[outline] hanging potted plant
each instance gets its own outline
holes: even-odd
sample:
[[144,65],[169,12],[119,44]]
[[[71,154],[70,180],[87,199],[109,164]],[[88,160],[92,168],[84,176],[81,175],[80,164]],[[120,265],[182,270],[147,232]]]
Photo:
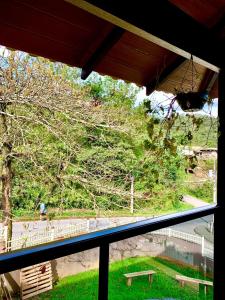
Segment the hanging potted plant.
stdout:
[[[174,90],[176,91],[176,95],[174,99],[175,100],[176,100],[181,109],[186,112],[194,112],[203,109],[204,106],[207,102],[210,103],[209,95],[207,91],[195,91],[195,81],[194,79],[198,77],[197,71],[194,65],[193,59],[192,55],[188,66],[184,76],[179,90]],[[191,68],[191,84],[190,89],[184,88],[184,82],[186,81],[188,82],[186,75],[189,68]]]
[[184,112],[192,112],[200,110],[204,107],[205,103],[210,102],[209,95],[208,97],[208,92],[196,92],[191,91],[187,92],[179,92],[177,93],[175,98],[178,104]]

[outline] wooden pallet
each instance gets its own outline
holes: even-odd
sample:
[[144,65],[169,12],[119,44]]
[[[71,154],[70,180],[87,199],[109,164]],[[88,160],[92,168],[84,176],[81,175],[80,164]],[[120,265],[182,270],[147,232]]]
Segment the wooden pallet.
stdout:
[[27,299],[49,290],[52,289],[52,271],[51,264],[48,260],[48,262],[42,263],[25,268],[21,269],[20,275],[20,279],[21,297],[22,300]]

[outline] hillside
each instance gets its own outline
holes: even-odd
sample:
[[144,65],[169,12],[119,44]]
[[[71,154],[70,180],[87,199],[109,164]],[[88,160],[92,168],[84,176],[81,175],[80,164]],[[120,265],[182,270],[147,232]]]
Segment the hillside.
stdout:
[[[150,114],[146,114],[145,106],[141,104],[137,107],[134,102],[139,89],[133,85],[107,77],[94,76],[85,84],[79,82],[78,77],[79,71],[60,64],[55,64],[43,59],[35,59],[28,56],[21,56],[14,52],[8,58],[8,67],[2,68],[1,103],[1,122],[2,149],[0,158],[3,172],[9,172],[12,205],[14,210],[22,209],[31,210],[37,210],[40,202],[45,202],[48,207],[56,207],[61,210],[73,208],[79,209],[106,210],[114,210],[129,209],[134,198],[134,210],[150,207],[160,210],[164,209],[178,208],[180,204],[179,199],[182,188],[182,181],[185,176],[185,167],[187,162],[177,150],[178,146],[183,144],[203,146],[216,147],[216,120],[211,124],[211,120],[206,117],[200,119],[195,118],[193,126],[193,118],[180,116],[173,128],[170,137],[159,121]],[[2,209],[4,210],[5,201],[2,194]],[[4,170],[6,161],[11,163]],[[189,139],[191,130],[193,138]],[[13,77],[7,76],[11,72]],[[157,138],[164,135],[163,139]]]

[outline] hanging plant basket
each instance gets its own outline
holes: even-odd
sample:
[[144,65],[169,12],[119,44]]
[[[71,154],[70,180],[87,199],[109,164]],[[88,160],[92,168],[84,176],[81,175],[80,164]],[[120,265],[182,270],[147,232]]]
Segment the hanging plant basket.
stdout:
[[192,112],[201,110],[205,104],[209,100],[208,97],[208,93],[206,92],[195,92],[189,91],[191,92],[181,92],[177,93],[176,98],[175,98],[182,110],[186,112]]

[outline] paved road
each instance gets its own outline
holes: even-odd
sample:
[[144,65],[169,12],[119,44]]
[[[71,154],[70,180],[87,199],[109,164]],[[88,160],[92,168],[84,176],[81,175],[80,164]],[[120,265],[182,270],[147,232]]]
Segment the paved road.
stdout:
[[200,207],[208,205],[208,203],[201,200],[197,198],[193,197],[189,195],[184,195],[182,201],[193,206],[194,207]]
[[[50,225],[48,221],[31,221],[27,222],[14,222],[13,225],[13,237],[16,238],[20,237],[27,231],[32,232],[44,230],[46,227]],[[190,221],[170,227],[176,230],[192,234],[196,234],[194,230],[197,226],[201,225],[208,226],[208,223],[212,221],[212,216],[209,216],[205,217]],[[80,219],[73,219],[55,220],[50,223],[55,227],[61,227],[66,226],[72,224],[79,224],[84,222],[88,219],[82,219],[78,218]],[[92,218],[90,220],[90,226],[93,227],[97,226],[99,228],[106,226],[107,226],[111,227],[107,218],[101,218],[97,219],[97,225],[96,223],[96,219]],[[128,218],[124,217],[120,218],[113,218],[114,220],[117,219],[121,220],[125,223],[129,223],[134,221],[131,218],[127,217]],[[0,227],[1,229],[1,225],[0,223]]]
[[[74,218],[72,219],[53,220],[52,222],[46,221],[30,221],[14,222],[13,225],[13,236],[14,238],[18,238],[22,236],[25,232],[30,232],[35,233],[35,231],[41,231],[51,226],[56,228],[59,227],[64,227],[70,225],[79,225],[79,224],[87,222],[87,218]],[[136,218],[128,217],[123,217],[119,218],[88,218],[89,221],[90,219],[90,230],[98,228],[101,229],[105,227],[111,227],[113,226],[115,221],[121,221],[125,224],[126,223],[130,223],[136,221]],[[0,230],[2,227],[2,223],[0,223]]]
[[[25,232],[31,232],[40,231],[46,229],[46,227],[51,226],[58,227],[62,227],[73,224],[79,224],[88,220],[79,218],[77,219],[72,219],[54,220],[50,222],[48,221],[38,221],[16,222],[13,223],[13,239],[18,238],[24,235]],[[179,224],[171,227],[175,230],[191,234],[196,235],[194,230],[197,226],[201,225],[206,226],[212,221],[212,216],[208,216],[206,217]],[[95,218],[89,218],[92,229],[93,228],[111,227],[112,226],[108,219],[108,218],[97,218],[97,222]],[[205,206],[207,203],[195,198],[188,195],[184,195],[183,201],[190,204],[195,207]],[[127,217],[123,217],[119,218],[111,218],[115,220],[120,220],[124,223],[130,223],[135,221],[134,219]],[[0,222],[0,230],[2,225]]]

